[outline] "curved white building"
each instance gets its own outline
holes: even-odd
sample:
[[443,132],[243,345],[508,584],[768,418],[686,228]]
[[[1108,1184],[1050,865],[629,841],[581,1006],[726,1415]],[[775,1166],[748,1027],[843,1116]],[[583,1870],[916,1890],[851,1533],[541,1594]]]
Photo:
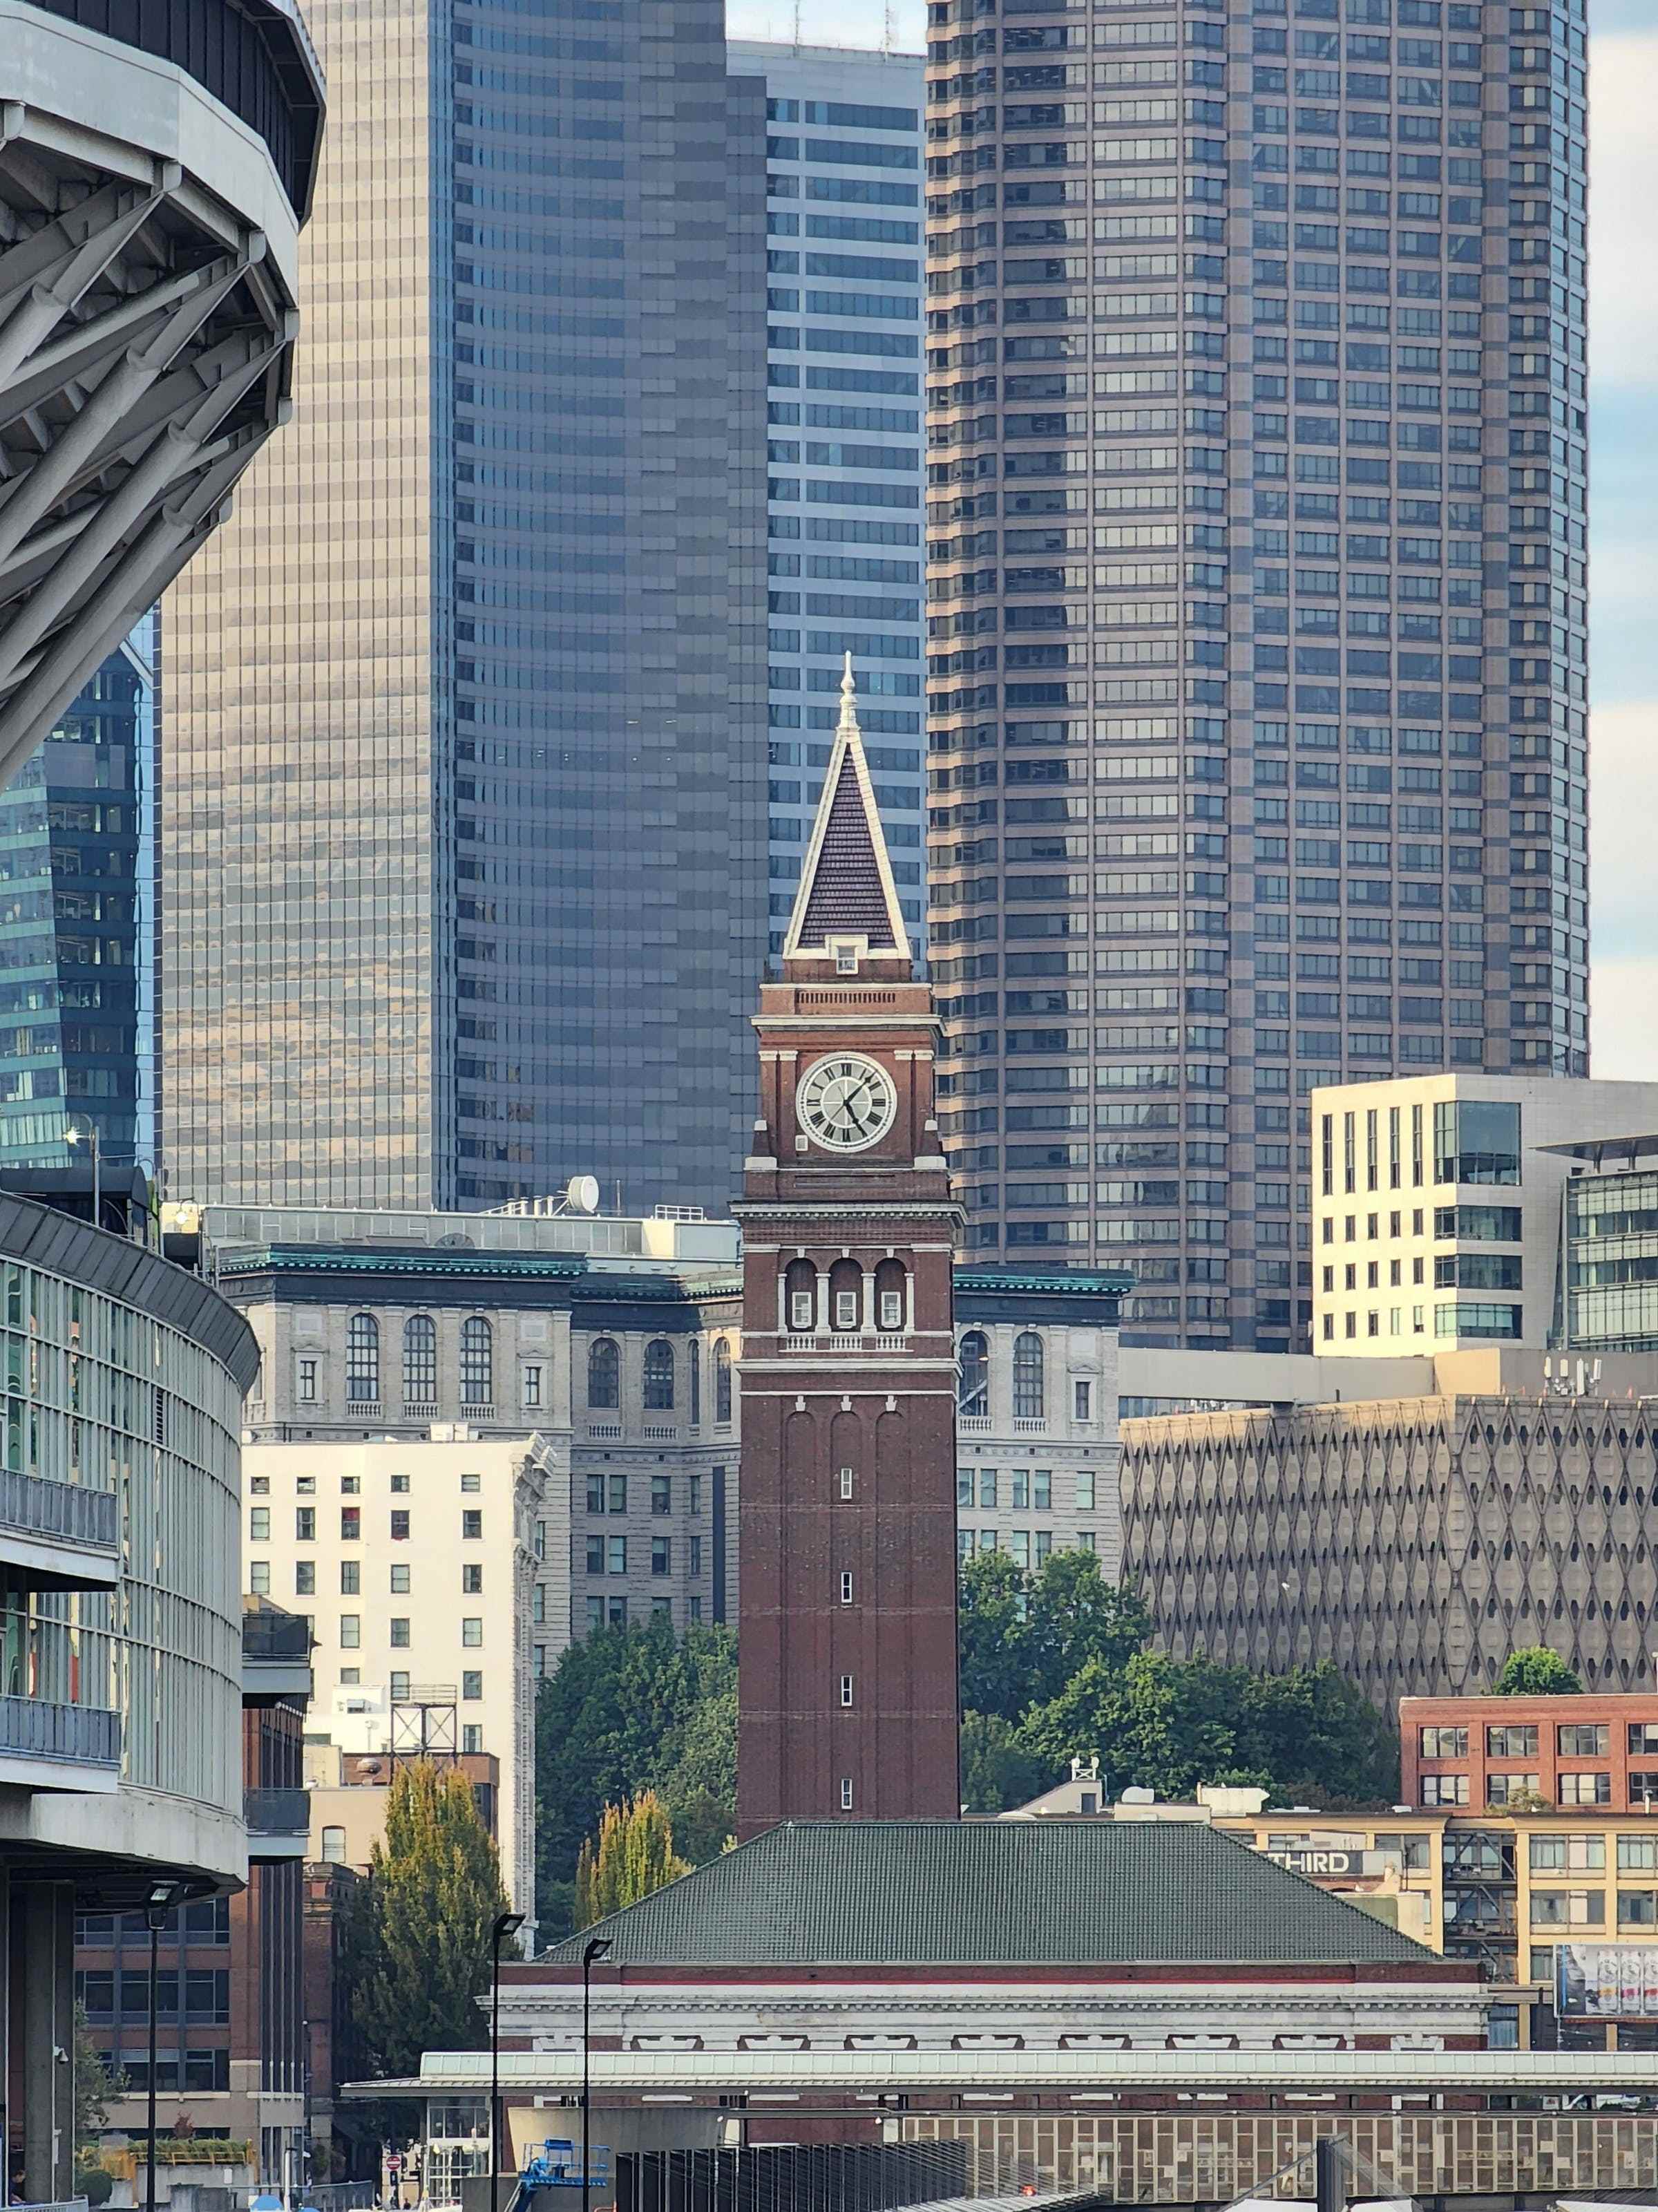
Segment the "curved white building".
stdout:
[[138,10],[117,0],[0,0],[0,784],[9,779],[44,730],[227,513],[230,489],[285,413],[295,337],[297,235],[309,207],[324,111],[321,79],[302,22],[288,0],[176,0],[166,9]]
[[252,1332],[206,1284],[144,1249],[32,1202],[0,1193],[0,1929],[11,2142],[22,2145],[24,2194],[33,2202],[69,2197],[70,2141],[55,2051],[74,2048],[72,1948],[76,1913],[142,1911],[165,1883],[172,1903],[241,1886],[248,1869],[242,1768],[243,1654],[239,1533],[241,1401],[258,1364]]

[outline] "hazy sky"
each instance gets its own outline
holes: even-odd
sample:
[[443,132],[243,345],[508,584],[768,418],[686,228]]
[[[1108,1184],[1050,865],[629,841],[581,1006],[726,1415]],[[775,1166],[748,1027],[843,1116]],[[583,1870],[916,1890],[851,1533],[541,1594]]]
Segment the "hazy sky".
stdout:
[[[1593,1070],[1600,1076],[1658,1078],[1658,0],[1591,0],[1592,693],[1591,826],[1594,969]],[[799,0],[799,35],[805,43],[879,46],[890,24],[895,46],[920,51],[925,9],[918,0]],[[733,36],[788,40],[795,34],[794,0],[729,0]]]

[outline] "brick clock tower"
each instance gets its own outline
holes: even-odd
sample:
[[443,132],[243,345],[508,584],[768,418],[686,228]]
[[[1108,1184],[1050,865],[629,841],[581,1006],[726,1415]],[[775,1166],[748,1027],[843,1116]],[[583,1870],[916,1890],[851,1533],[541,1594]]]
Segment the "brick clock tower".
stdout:
[[744,1838],[786,1819],[957,1817],[959,1811],[952,1258],[964,1218],[951,1196],[933,1109],[936,1022],[929,985],[916,980],[859,732],[848,655],[841,718],[782,956],[782,980],[761,986],[759,1107],[738,1213],[744,1238],[738,1830]]

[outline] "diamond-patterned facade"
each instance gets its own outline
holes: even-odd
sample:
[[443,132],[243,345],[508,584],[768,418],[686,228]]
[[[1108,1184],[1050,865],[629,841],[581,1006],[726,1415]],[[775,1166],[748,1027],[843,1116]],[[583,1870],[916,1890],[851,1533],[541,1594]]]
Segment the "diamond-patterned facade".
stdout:
[[1121,1424],[1124,1576],[1139,1581],[1167,1650],[1276,1671],[1328,1658],[1384,1707],[1401,1695],[1481,1692],[1515,1647],[1549,1644],[1594,1689],[1627,1691],[1649,1680],[1658,1577],[1652,1518],[1658,1484],[1658,1401],[1433,1396],[1412,1401],[1129,1419]]

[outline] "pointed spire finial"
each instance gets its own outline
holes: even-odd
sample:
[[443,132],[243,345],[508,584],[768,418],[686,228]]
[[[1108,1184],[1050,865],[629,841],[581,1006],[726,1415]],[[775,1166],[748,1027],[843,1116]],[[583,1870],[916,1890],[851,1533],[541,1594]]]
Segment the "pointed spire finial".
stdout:
[[856,709],[856,688],[853,668],[853,655],[848,648],[845,653],[843,675],[841,685],[841,702],[838,732],[856,733],[858,730]]
[[784,948],[785,960],[799,953],[822,954],[831,935],[860,937],[871,953],[889,953],[908,963],[908,945],[858,724],[853,657],[849,648],[845,655],[840,718]]

